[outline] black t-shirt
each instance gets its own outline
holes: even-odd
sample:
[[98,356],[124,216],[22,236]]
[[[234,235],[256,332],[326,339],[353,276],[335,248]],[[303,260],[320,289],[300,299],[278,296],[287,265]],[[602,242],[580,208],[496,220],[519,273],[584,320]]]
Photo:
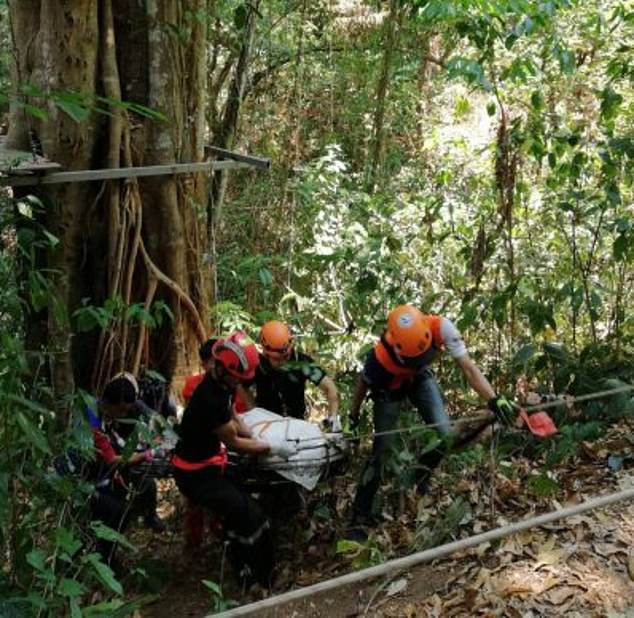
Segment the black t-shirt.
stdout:
[[306,411],[305,398],[305,383],[309,380],[317,386],[327,374],[320,367],[316,365],[310,356],[293,350],[289,359],[281,368],[274,368],[264,356],[260,355],[260,363],[256,372],[255,380],[256,392],[256,405],[282,415],[303,419]]
[[189,403],[185,409],[179,429],[180,438],[175,450],[176,454],[187,461],[192,463],[204,461],[217,454],[220,449],[220,441],[214,430],[228,422],[232,419],[231,407],[232,395],[231,391],[223,389],[208,372],[194,391]]

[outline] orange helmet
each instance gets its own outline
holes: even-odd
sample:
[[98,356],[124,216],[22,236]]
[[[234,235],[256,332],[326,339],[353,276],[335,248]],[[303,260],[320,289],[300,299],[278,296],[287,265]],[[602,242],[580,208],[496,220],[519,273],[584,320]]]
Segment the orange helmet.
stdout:
[[232,376],[241,381],[249,381],[254,378],[259,362],[259,355],[256,347],[252,340],[242,331],[237,331],[228,337],[218,339],[212,349],[212,357]]
[[388,314],[387,328],[385,334],[385,339],[399,357],[406,358],[415,358],[426,352],[432,344],[432,335],[426,318],[418,309],[411,305],[399,305]]
[[261,328],[260,335],[260,339],[263,349],[264,355],[272,358],[283,359],[289,356],[292,346],[292,335],[287,325],[281,321],[273,320],[265,323]]

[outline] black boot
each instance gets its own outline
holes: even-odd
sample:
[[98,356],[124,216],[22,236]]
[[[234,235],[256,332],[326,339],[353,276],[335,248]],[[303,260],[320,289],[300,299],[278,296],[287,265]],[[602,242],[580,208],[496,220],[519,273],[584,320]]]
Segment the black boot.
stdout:
[[165,524],[159,517],[156,512],[152,512],[154,513],[149,514],[144,517],[144,522],[146,527],[151,530],[158,533],[164,532],[166,528]]

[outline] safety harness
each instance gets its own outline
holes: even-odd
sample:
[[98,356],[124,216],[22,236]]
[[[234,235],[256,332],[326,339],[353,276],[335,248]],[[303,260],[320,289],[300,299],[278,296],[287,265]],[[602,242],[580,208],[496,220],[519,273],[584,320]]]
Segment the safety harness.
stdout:
[[220,452],[204,460],[196,462],[190,462],[174,454],[171,461],[173,466],[181,470],[190,472],[204,469],[211,466],[219,466],[221,470],[221,473],[224,473],[228,460],[227,448],[222,443]]

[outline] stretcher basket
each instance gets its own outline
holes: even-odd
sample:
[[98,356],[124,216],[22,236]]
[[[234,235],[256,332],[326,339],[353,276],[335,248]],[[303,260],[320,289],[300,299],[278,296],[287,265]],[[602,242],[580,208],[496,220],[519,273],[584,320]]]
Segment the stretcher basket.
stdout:
[[[255,408],[242,416],[244,420],[251,428],[256,438],[266,441],[283,439],[296,445],[299,452],[288,460],[269,455],[257,457],[230,452],[226,474],[241,484],[254,491],[275,485],[294,483],[301,485],[310,491],[316,486],[317,482],[339,475],[346,470],[349,462],[349,449],[347,441],[342,433],[324,433],[315,425],[302,420],[281,417],[265,410]],[[165,448],[154,449],[158,452],[151,462],[144,462],[134,466],[134,474],[157,478],[166,478],[172,475],[171,452],[174,442],[164,444]]]
[[342,474],[348,469],[350,451],[346,438],[340,433],[329,434],[325,433],[321,440],[308,440],[296,444],[302,457],[300,461],[293,457],[288,461],[275,457],[257,458],[240,454],[229,452],[228,473],[242,485],[252,491],[260,491],[274,486],[297,483],[300,477],[316,478],[318,483]]

